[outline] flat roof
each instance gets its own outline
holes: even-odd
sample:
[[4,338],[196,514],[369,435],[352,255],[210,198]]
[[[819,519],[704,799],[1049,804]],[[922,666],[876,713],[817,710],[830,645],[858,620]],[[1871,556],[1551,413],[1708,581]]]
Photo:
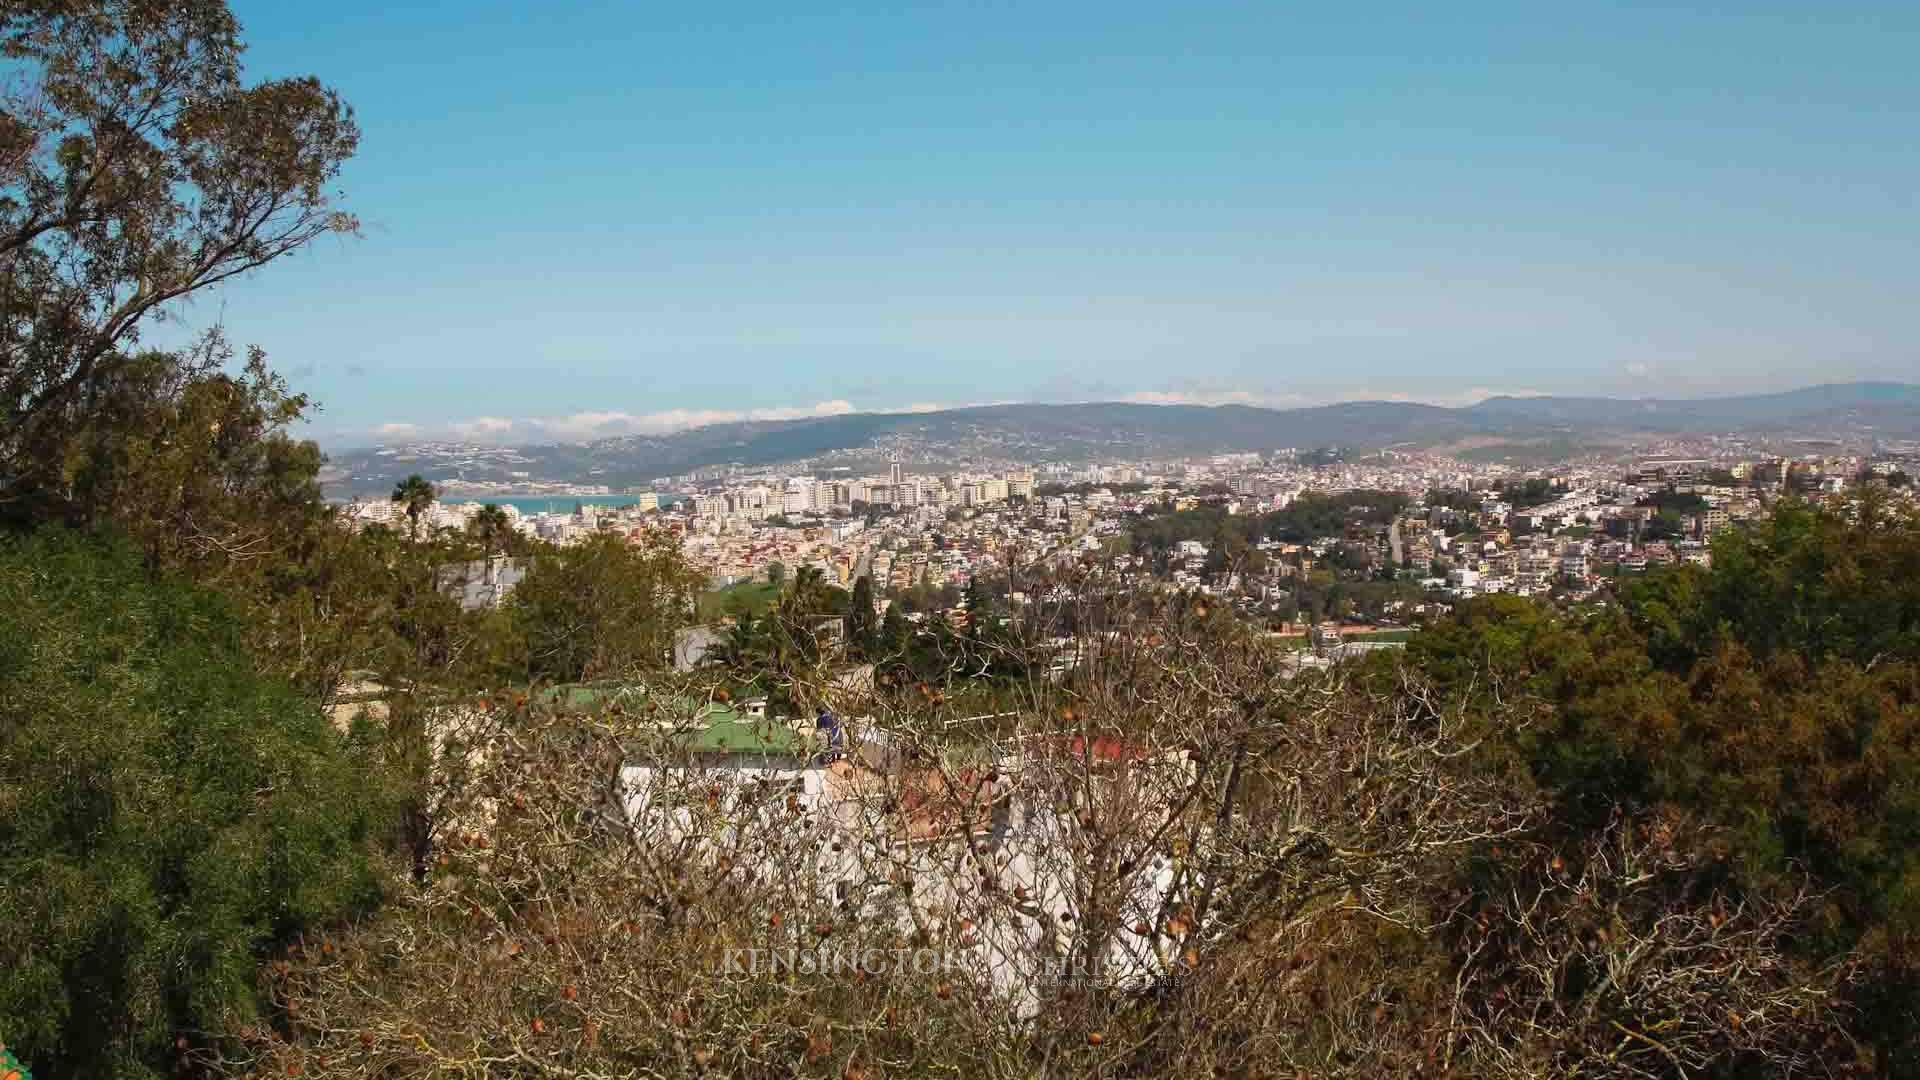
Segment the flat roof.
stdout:
[[[663,701],[666,716],[688,727],[672,736],[672,742],[688,752],[700,754],[805,754],[812,750],[816,741],[784,720],[752,718],[727,704],[674,697]],[[537,699],[567,711],[587,711],[617,703],[636,704],[647,699],[647,689],[639,684],[612,681],[556,685],[541,690]]]

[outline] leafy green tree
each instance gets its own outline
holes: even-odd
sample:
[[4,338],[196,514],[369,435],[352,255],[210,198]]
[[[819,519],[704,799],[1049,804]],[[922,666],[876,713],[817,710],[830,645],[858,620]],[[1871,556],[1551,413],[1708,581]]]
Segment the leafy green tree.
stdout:
[[1208,555],[1202,567],[1207,574],[1219,574],[1231,570],[1251,574],[1259,573],[1264,567],[1264,556],[1249,543],[1246,530],[1233,527],[1231,518],[1222,518],[1208,547]]
[[125,363],[91,399],[86,416],[66,432],[62,498],[47,516],[75,525],[112,523],[138,543],[151,566],[217,574],[285,548],[291,536],[310,526],[323,509],[316,477],[322,459],[314,443],[294,440],[287,431],[308,405],[268,371],[263,353],[253,349],[238,372],[224,370],[232,356],[221,342],[189,363],[175,354],[143,353]]
[[1455,488],[1434,488],[1427,491],[1422,500],[1427,507],[1449,509],[1460,512],[1470,512],[1479,510],[1483,497],[1471,491]]
[[146,353],[115,371],[67,440],[63,496],[50,515],[73,525],[120,532],[135,543],[152,571],[182,574],[225,595],[236,614],[251,624],[251,654],[257,668],[285,676],[323,702],[332,696],[349,669],[371,668],[401,684],[448,678],[454,658],[481,658],[461,640],[458,607],[442,601],[433,585],[435,564],[475,557],[463,543],[408,544],[383,528],[351,533],[323,501],[317,478],[322,459],[317,446],[290,434],[309,404],[269,371],[263,354],[254,349],[238,371],[223,370],[230,354],[220,345],[191,364],[172,354]]
[[855,582],[849,602],[845,626],[846,643],[851,654],[862,659],[871,657],[878,650],[878,617],[874,610],[873,587],[870,577],[863,575]]
[[963,591],[962,605],[967,609],[970,622],[975,622],[987,616],[991,610],[991,603],[981,576],[977,574],[969,579]]
[[897,601],[889,605],[878,630],[877,658],[903,655],[909,646],[913,637],[913,626],[906,618],[900,603]]
[[526,648],[525,673],[530,678],[567,682],[656,670],[667,662],[675,631],[690,619],[700,580],[683,555],[676,539],[664,532],[648,532],[637,542],[609,533],[594,534],[581,543],[538,557],[508,602],[509,615]]
[[273,944],[374,904],[382,889],[370,844],[387,824],[382,783],[354,740],[335,731],[312,702],[280,681],[255,675],[246,648],[247,628],[208,590],[149,576],[131,549],[56,530],[0,543],[0,883],[0,1030],[43,1077],[165,1076],[174,1072],[176,1037],[192,1050],[207,1050],[208,1032],[231,1029],[255,1016],[255,964]]
[[1552,502],[1559,495],[1550,479],[1535,477],[1514,481],[1502,481],[1497,485],[1498,495],[1517,509],[1526,509]]
[[1703,597],[1705,623],[1724,626],[1762,658],[1795,652],[1811,659],[1846,658],[1858,664],[1920,654],[1920,513],[1888,502],[1881,493],[1871,492],[1844,510],[1828,509],[1788,501],[1767,519],[1750,528],[1730,531],[1715,540],[1712,572]]
[[160,5],[119,0],[79,4],[53,0],[23,0],[0,8],[0,41],[9,75],[0,89],[0,480],[10,512],[58,506],[71,497],[65,467],[70,438],[93,427],[91,412],[124,373],[139,363],[140,331],[177,300],[275,261],[324,235],[356,228],[329,187],[357,144],[358,131],[339,96],[310,77],[244,83],[237,23],[222,0],[188,0]]
[[1683,492],[1668,488],[1656,491],[1638,500],[1635,505],[1670,512],[1677,516],[1694,514],[1706,509],[1708,504],[1703,496],[1692,492]]
[[1342,536],[1350,523],[1385,527],[1405,508],[1410,500],[1402,493],[1374,490],[1358,490],[1330,495],[1308,493],[1301,495],[1286,507],[1265,516],[1257,525],[1261,536],[1296,543],[1331,536]]
[[1650,541],[1682,539],[1688,535],[1686,521],[1678,513],[1668,509],[1660,509],[1649,519],[1643,533],[1643,538]]
[[1677,567],[1624,587],[1617,609],[1566,614],[1510,597],[1475,601],[1409,643],[1409,656],[1450,705],[1485,716],[1527,709],[1536,719],[1486,747],[1493,759],[1516,763],[1557,797],[1559,827],[1576,832],[1598,828],[1615,815],[1678,807],[1717,826],[1724,838],[1717,856],[1754,895],[1786,895],[1810,882],[1823,893],[1820,917],[1797,936],[1807,963],[1847,961],[1866,969],[1854,995],[1860,1031],[1883,1075],[1908,1075],[1920,1068],[1920,1045],[1912,1019],[1920,1002],[1920,855],[1910,841],[1920,814],[1920,524],[1915,514],[1870,496],[1841,509],[1786,502],[1768,518],[1718,539],[1711,570]]
[[817,566],[804,566],[796,572],[787,590],[776,606],[782,616],[797,625],[810,625],[820,619],[827,618],[844,610],[843,606],[834,604],[822,569]]
[[822,569],[817,566],[803,566],[797,570],[774,606],[771,618],[765,622],[765,628],[773,637],[770,651],[776,672],[789,673],[795,665],[812,663],[819,658],[821,651],[821,624],[844,614],[846,605],[826,583]]

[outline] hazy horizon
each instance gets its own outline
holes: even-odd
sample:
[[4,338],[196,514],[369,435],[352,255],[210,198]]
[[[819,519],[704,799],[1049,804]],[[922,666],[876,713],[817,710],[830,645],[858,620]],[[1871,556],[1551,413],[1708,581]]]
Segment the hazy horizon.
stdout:
[[390,425],[388,430],[360,443],[339,442],[334,449],[367,449],[384,445],[437,442],[494,445],[579,444],[627,435],[663,437],[722,424],[780,422],[864,415],[902,416],[1005,406],[1115,406],[1180,407],[1210,409],[1232,406],[1280,411],[1350,405],[1399,404],[1465,409],[1492,401],[1549,398],[1560,401],[1601,400],[1673,404],[1767,397],[1838,388],[1897,388],[1920,394],[1920,383],[1895,380],[1856,380],[1844,382],[1813,383],[1781,390],[1680,395],[1534,394],[1486,395],[1463,401],[1421,401],[1408,396],[1342,399],[1281,405],[1238,400],[1207,402],[1156,399],[1157,395],[1145,394],[1122,399],[1091,399],[1083,401],[1003,401],[866,409],[845,401],[823,402],[809,410],[785,409],[733,411],[719,410],[678,410],[642,416],[611,413],[588,414],[581,429],[569,429],[562,420],[512,424],[490,422],[490,418],[435,427],[423,425]]

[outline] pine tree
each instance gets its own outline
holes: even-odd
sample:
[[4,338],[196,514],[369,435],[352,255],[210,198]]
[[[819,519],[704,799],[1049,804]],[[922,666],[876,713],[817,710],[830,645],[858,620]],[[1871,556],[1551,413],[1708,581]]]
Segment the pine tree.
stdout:
[[850,655],[859,659],[871,659],[878,650],[878,628],[873,599],[873,587],[870,577],[863,575],[854,584],[845,623],[846,644]]

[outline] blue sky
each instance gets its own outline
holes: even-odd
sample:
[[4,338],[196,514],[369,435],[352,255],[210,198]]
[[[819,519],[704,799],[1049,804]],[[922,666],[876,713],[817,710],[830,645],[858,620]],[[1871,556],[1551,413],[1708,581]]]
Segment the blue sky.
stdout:
[[237,1],[255,76],[316,73],[352,101],[365,134],[341,187],[365,227],[195,302],[183,316],[259,346],[323,406],[312,431],[336,446],[411,433],[469,432],[510,440],[666,429],[710,418],[1013,400],[1246,400],[1280,405],[1394,395],[1450,403],[1492,393],[1704,394],[1920,373],[1912,330],[1920,263],[1920,4],[1761,5],[1361,4],[870,4],[382,4]]

